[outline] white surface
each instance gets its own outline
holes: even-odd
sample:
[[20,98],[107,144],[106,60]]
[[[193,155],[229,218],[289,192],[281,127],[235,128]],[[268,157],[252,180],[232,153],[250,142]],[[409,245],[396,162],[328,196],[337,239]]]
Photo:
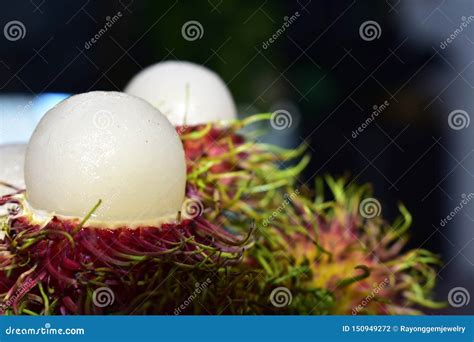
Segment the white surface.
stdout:
[[89,223],[105,223],[109,225],[126,223],[130,226],[162,221],[165,216],[175,216],[180,209],[184,199],[186,171],[183,147],[175,129],[161,113],[143,100],[123,93],[113,92],[92,92],[73,96],[63,101],[46,113],[35,130],[28,146],[26,154],[25,175],[28,202],[35,209],[66,216],[84,217],[99,200],[104,200]]
[[[25,144],[19,144],[17,145],[0,145],[0,181],[8,183],[18,188],[25,188],[24,175],[24,165],[26,146]],[[15,191],[8,187],[0,185],[0,196],[15,192]]]
[[235,103],[229,90],[226,85],[218,75],[205,67],[190,62],[172,61],[167,61],[150,66],[138,73],[127,85],[125,92],[142,98],[146,100],[165,114],[174,125],[193,125],[219,121],[226,121],[235,119],[237,115]]

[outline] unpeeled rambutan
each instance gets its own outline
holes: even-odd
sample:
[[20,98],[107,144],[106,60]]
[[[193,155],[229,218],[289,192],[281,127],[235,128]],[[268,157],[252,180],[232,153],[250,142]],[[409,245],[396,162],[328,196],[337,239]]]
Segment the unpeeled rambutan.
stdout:
[[403,247],[407,240],[407,230],[411,223],[411,217],[404,207],[400,206],[402,217],[391,225],[378,216],[367,218],[359,208],[369,200],[368,207],[379,201],[372,199],[366,185],[359,187],[342,179],[326,178],[334,199],[324,201],[323,181],[318,179],[315,193],[305,187],[300,190],[297,186],[297,178],[308,162],[307,155],[293,168],[281,168],[282,164],[302,155],[304,147],[294,150],[286,150],[260,143],[238,132],[254,122],[270,119],[270,115],[262,114],[228,124],[191,127],[178,127],[187,157],[188,172],[188,182],[194,186],[198,194],[216,208],[209,212],[209,217],[224,226],[228,225],[245,228],[251,219],[257,228],[257,236],[254,247],[248,251],[245,262],[260,274],[259,280],[250,285],[253,293],[265,293],[271,299],[271,290],[283,286],[289,290],[294,304],[284,308],[259,301],[260,309],[267,313],[304,313],[313,314],[324,313],[347,314],[417,314],[423,307],[438,308],[443,305],[430,299],[436,278],[434,267],[440,263],[439,258],[426,250],[418,249],[404,252]]

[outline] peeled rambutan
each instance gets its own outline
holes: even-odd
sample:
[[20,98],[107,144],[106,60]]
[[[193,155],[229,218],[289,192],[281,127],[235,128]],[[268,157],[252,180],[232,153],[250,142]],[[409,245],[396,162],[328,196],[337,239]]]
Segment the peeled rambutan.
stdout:
[[[362,206],[372,197],[365,187],[359,187],[328,177],[327,182],[333,197],[325,199],[323,181],[318,181],[315,190],[297,186],[297,178],[308,162],[304,147],[288,150],[262,143],[248,131],[250,125],[271,118],[269,113],[223,123],[209,122],[197,117],[186,123],[189,93],[176,103],[167,98],[167,104],[174,109],[168,116],[186,120],[174,128],[159,111],[140,99],[120,93],[95,92],[71,97],[54,108],[41,120],[28,146],[25,169],[26,191],[16,190],[0,198],[0,205],[9,211],[0,218],[0,309],[3,314],[302,314],[369,314],[418,313],[419,307],[439,307],[429,297],[435,282],[434,266],[440,261],[425,250],[403,251],[411,215],[401,206],[402,218],[391,225]],[[219,109],[226,109],[230,119],[234,110],[232,101],[228,99],[218,106],[208,108],[212,118],[218,117]],[[212,74],[208,81],[218,88],[222,86]],[[288,168],[288,162],[299,158],[299,162]],[[200,97],[193,100],[202,105]],[[172,86],[181,87],[181,81]]]
[[[25,168],[26,192],[21,191],[0,198],[0,205],[9,207],[9,213],[1,218],[2,238],[0,245],[0,277],[2,312],[18,314],[173,313],[198,285],[206,281],[206,299],[216,310],[227,310],[226,295],[214,296],[218,291],[229,291],[229,283],[241,274],[228,271],[229,267],[241,260],[244,250],[251,243],[249,237],[232,233],[201,217],[203,209],[197,194],[189,191],[185,200],[186,168],[183,149],[177,134],[165,117],[142,100],[120,93],[94,92],[71,97],[50,110],[42,119],[28,144]],[[182,308],[180,312],[205,312],[209,308],[200,306],[197,301]],[[105,290],[107,302],[101,302]],[[227,312],[233,312],[239,308],[228,308]]]
[[163,113],[174,126],[196,125],[233,120],[237,118],[237,110],[231,93],[223,80],[216,73],[202,65],[184,61],[174,61],[170,60],[151,65],[137,73],[129,82],[125,88],[124,92],[144,99]]

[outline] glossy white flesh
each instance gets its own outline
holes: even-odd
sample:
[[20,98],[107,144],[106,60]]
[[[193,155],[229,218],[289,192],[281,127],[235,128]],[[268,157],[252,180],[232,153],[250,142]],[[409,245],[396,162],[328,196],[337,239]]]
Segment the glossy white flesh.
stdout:
[[233,120],[237,117],[235,104],[229,89],[220,77],[212,71],[200,65],[188,62],[178,61],[168,61],[149,66],[137,74],[126,87],[124,92],[143,98],[161,111],[176,126],[193,125]]
[[181,208],[184,199],[186,176],[185,158],[182,144],[173,126],[159,111],[141,99],[120,92],[91,92],[73,96],[63,101],[46,113],[33,133],[26,152],[25,175],[28,203],[32,208],[46,213],[74,217],[84,217],[101,198],[102,203],[89,222],[109,226],[119,225],[136,226],[146,224],[159,224],[165,218],[173,218]]

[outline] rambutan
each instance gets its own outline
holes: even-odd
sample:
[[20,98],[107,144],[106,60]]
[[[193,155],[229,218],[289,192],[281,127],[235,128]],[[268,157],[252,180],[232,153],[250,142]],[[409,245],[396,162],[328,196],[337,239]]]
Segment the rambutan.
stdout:
[[[95,92],[71,97],[48,112],[37,127],[27,149],[25,170],[26,192],[15,188],[0,199],[0,205],[9,211],[0,218],[0,309],[3,314],[364,314],[417,314],[422,307],[440,307],[430,296],[436,280],[434,268],[440,260],[426,250],[403,250],[411,218],[406,209],[400,205],[402,217],[391,225],[382,218],[368,188],[327,177],[325,183],[319,179],[314,190],[298,185],[298,177],[309,161],[304,145],[293,150],[262,143],[250,126],[269,119],[270,113],[222,123],[201,121],[197,118],[175,127],[156,109],[138,98],[120,93]],[[232,101],[225,101],[230,118],[233,114]],[[325,188],[331,189],[331,198],[324,199]],[[213,75],[208,81],[219,86]]]
[[[1,219],[2,237],[0,244],[0,282],[3,313],[26,314],[151,313],[171,313],[186,300],[196,283],[213,280],[205,291],[215,309],[189,304],[182,312],[203,312],[227,307],[227,296],[211,294],[210,290],[229,291],[229,283],[242,274],[229,272],[229,268],[241,260],[245,249],[251,244],[250,233],[243,235],[230,232],[201,217],[203,209],[196,193],[189,192],[185,200],[186,168],[183,149],[177,134],[164,116],[142,100],[120,93],[93,92],[74,96],[62,102],[45,115],[36,129],[28,145],[25,167],[26,192],[20,191],[0,198],[0,205],[9,207],[9,212]],[[96,289],[106,289],[107,306],[97,300]],[[140,120],[132,119],[133,114],[140,115]]]
[[178,127],[187,158],[188,172],[188,183],[192,184],[200,196],[216,206],[208,215],[220,225],[247,228],[246,222],[252,220],[257,228],[255,246],[248,251],[245,261],[255,270],[260,270],[260,280],[255,282],[251,292],[264,293],[271,297],[270,289],[283,285],[291,294],[293,305],[284,308],[270,305],[259,307],[266,312],[300,313],[314,314],[323,313],[346,314],[417,314],[423,307],[438,308],[444,305],[429,298],[436,282],[436,273],[433,267],[440,264],[439,258],[427,251],[420,249],[404,251],[403,247],[408,239],[407,230],[411,223],[411,216],[404,207],[400,206],[402,217],[391,225],[377,215],[369,219],[358,209],[369,200],[368,207],[372,209],[371,196],[367,186],[357,186],[342,179],[325,178],[332,193],[332,199],[325,201],[323,180],[317,179],[315,192],[306,187],[298,188],[297,178],[310,159],[305,155],[294,167],[282,169],[281,165],[302,156],[305,150],[303,146],[295,150],[287,150],[260,143],[240,133],[241,128],[247,128],[250,124],[269,119],[271,115],[261,114],[225,125],[213,124],[190,127]]

